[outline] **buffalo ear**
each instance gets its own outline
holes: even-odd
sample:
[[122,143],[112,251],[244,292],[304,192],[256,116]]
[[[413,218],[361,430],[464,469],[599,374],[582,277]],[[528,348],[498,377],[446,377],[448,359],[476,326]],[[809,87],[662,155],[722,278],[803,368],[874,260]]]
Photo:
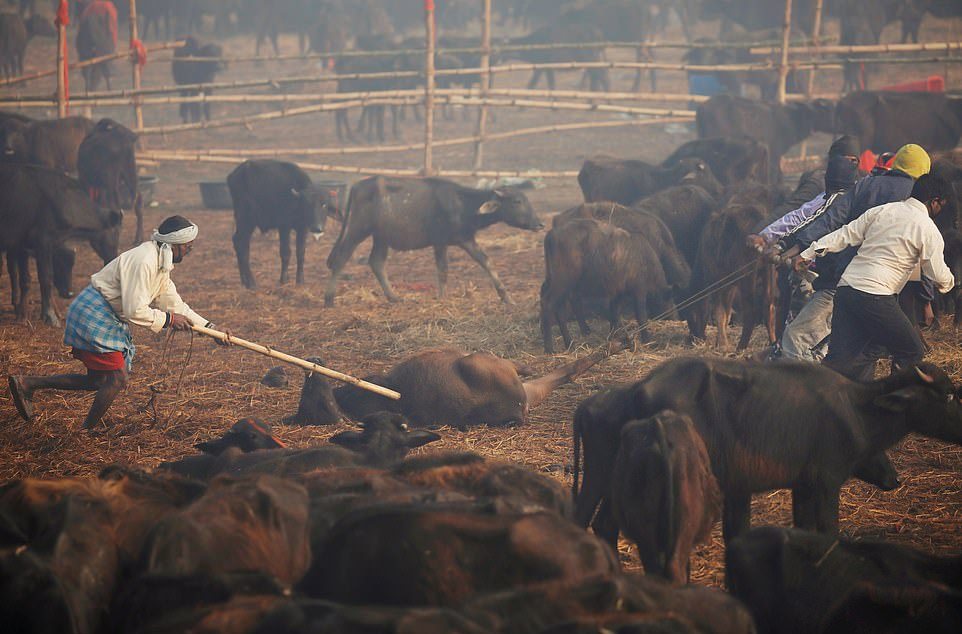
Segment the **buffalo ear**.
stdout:
[[478,211],[481,215],[493,213],[497,211],[500,207],[500,199],[495,199],[486,202],[482,204]]
[[412,448],[418,447],[443,439],[440,435],[429,431],[417,430],[406,434],[406,439],[405,443],[407,447]]
[[889,393],[880,395],[873,400],[873,404],[882,409],[894,412],[903,412],[907,410],[910,404],[916,395],[916,391],[910,388],[905,388]]
[[353,431],[345,431],[337,434],[330,438],[330,442],[336,444],[354,451],[357,451],[364,447],[364,437],[361,432]]
[[122,210],[111,210],[108,212],[107,227],[110,228],[121,225],[123,220],[124,214]]

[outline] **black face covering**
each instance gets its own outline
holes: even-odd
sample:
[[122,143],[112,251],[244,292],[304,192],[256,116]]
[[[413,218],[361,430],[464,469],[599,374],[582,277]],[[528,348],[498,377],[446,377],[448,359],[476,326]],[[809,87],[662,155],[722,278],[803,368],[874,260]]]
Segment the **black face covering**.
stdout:
[[858,166],[845,156],[838,155],[829,157],[828,165],[825,176],[825,191],[828,193],[847,190],[853,186],[857,178],[858,172]]
[[851,135],[844,135],[833,142],[829,150],[829,157],[838,156],[860,156],[860,144],[858,139]]

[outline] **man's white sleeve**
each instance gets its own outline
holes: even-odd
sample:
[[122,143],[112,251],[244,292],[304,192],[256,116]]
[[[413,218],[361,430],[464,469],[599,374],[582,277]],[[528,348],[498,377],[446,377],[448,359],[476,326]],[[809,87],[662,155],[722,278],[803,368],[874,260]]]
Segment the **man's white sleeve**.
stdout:
[[799,255],[806,260],[812,260],[816,257],[829,253],[839,252],[850,246],[857,246],[863,242],[866,232],[881,211],[882,207],[876,207],[867,211],[858,218],[814,242],[804,251]]
[[152,296],[150,289],[151,265],[144,262],[132,262],[133,266],[121,270],[121,280],[120,297],[123,314],[128,322],[147,328],[154,332],[160,332],[166,322],[166,313],[161,310],[157,310],[150,307]]
[[203,326],[209,321],[194,312],[182,299],[177,292],[174,282],[168,277],[162,284],[161,291],[155,301],[156,305],[163,310],[183,315],[194,325]]
[[944,261],[944,240],[934,224],[923,233],[920,257],[922,270],[926,277],[934,282],[941,293],[946,293],[954,287],[955,283],[954,276]]

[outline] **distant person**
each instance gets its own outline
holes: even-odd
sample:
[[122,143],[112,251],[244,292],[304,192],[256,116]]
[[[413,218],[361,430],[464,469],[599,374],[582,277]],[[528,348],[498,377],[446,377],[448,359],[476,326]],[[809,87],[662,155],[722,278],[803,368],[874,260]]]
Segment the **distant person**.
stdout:
[[933,221],[952,194],[951,185],[939,176],[923,175],[915,183],[909,197],[903,201],[880,205],[868,210],[853,221],[812,243],[799,257],[802,264],[831,253],[837,253],[851,246],[859,249],[842,274],[835,295],[831,326],[832,343],[824,364],[853,380],[872,380],[877,359],[890,354],[893,358],[893,370],[920,363],[924,355],[924,348],[916,327],[899,306],[898,296],[918,266],[943,294],[954,287],[955,279],[943,260],[943,237]]
[[170,276],[174,264],[180,263],[191,250],[198,231],[198,227],[182,216],[172,216],[163,221],[150,240],[121,254],[92,276],[90,284],[72,301],[66,316],[64,344],[72,347],[72,355],[86,366],[88,374],[69,374],[49,376],[9,376],[10,391],[19,414],[27,421],[34,419],[32,398],[36,391],[46,389],[96,391],[96,396],[82,426],[89,430],[99,423],[121,390],[125,387],[135,352],[129,325],[134,324],[158,332],[164,329],[189,330],[194,325],[213,327],[211,323],[192,310],[181,298]]

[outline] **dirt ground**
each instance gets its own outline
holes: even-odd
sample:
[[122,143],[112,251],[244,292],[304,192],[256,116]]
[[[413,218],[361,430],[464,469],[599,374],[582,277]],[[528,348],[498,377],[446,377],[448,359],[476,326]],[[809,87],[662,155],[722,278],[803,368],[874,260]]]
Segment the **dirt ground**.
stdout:
[[[240,284],[231,242],[232,212],[203,209],[196,182],[223,179],[233,166],[182,163],[148,168],[160,178],[154,196],[158,206],[146,209],[146,227],[155,227],[166,215],[183,214],[197,223],[201,229],[194,251],[172,274],[180,292],[196,311],[235,334],[301,357],[319,356],[332,368],[362,377],[387,369],[412,353],[431,347],[454,346],[467,351],[486,350],[546,371],[601,344],[607,325],[595,320],[594,333],[572,350],[553,356],[543,354],[538,323],[538,290],[543,277],[542,232],[523,232],[499,224],[479,234],[479,240],[517,304],[502,305],[483,272],[463,253],[452,251],[448,298],[436,299],[434,263],[429,251],[390,254],[388,271],[403,302],[389,305],[361,256],[367,256],[368,244],[361,245],[346,269],[335,308],[324,308],[325,260],[340,227],[332,220],[325,235],[307,247],[306,284],[280,287],[276,234],[254,235],[251,262],[260,288],[248,292]],[[110,462],[130,463],[147,469],[194,452],[193,444],[222,432],[240,417],[255,416],[275,425],[276,434],[295,448],[324,443],[339,427],[286,427],[278,422],[296,410],[302,373],[289,367],[289,388],[267,388],[258,381],[275,362],[253,353],[216,347],[210,341],[181,334],[170,339],[136,328],[137,359],[129,387],[112,408],[108,423],[91,435],[79,429],[91,397],[68,393],[45,393],[37,397],[37,421],[27,424],[18,418],[5,388],[0,393],[0,479],[93,475]],[[912,436],[891,451],[904,486],[887,494],[855,481],[844,488],[841,501],[842,531],[851,536],[883,538],[943,554],[959,552],[962,541],[962,449]],[[510,429],[441,427],[442,441],[422,451],[473,450],[492,459],[518,462],[570,484],[572,413],[579,402],[604,386],[638,380],[660,362],[679,355],[730,353],[687,345],[684,323],[655,323],[652,343],[604,362],[533,410],[528,425]],[[602,152],[657,161],[694,134],[688,125],[656,126],[529,136],[489,144],[485,165],[508,169],[577,169],[585,157]],[[144,138],[148,149],[336,147],[332,114],[305,116],[256,125]],[[0,367],[7,373],[46,374],[80,370],[61,342],[62,330],[39,323],[39,299],[34,288],[28,323],[15,323],[8,301],[0,302]],[[542,110],[507,109],[497,112],[492,131],[604,117]],[[528,196],[543,220],[581,200],[574,179],[548,183]],[[697,550],[692,562],[693,579],[698,583],[721,584],[723,567],[720,528]],[[234,64],[222,79],[284,76],[318,71],[314,62]],[[934,359],[962,381],[962,360],[956,331],[945,328],[930,337]],[[755,496],[754,523],[787,525],[790,521],[789,497],[785,491]],[[418,167],[420,152],[337,157],[340,162],[366,166]],[[944,65],[890,67],[872,76],[876,85],[947,72]],[[79,245],[73,285],[78,292],[102,263],[87,246]],[[452,120],[439,116],[435,138],[463,136],[474,128],[456,111]],[[959,39],[960,24],[925,21],[922,34],[928,41]],[[446,167],[469,167],[470,145],[437,151],[436,164]],[[146,85],[170,84],[169,65],[160,54],[146,66]],[[39,39],[29,49],[27,70],[47,67],[53,44]],[[146,110],[147,125],[178,122],[176,105]],[[227,54],[252,54],[253,39],[241,35],[225,41]],[[684,75],[662,73],[658,90],[685,91]],[[266,110],[271,107],[214,105],[215,117]],[[130,109],[99,109],[92,114],[130,122]],[[841,80],[836,72],[818,80],[818,92],[836,90]],[[407,143],[421,139],[421,129],[409,116],[403,131]],[[616,91],[629,89],[632,73],[618,70],[612,75]],[[50,90],[44,81],[18,88],[20,94],[37,94]],[[528,77],[519,73],[498,81],[501,86],[523,86]],[[579,76],[570,72],[559,76],[559,88],[574,87]],[[948,68],[949,87],[960,87],[962,69]],[[133,223],[125,221],[122,245],[133,244]],[[621,544],[626,565],[638,566],[630,546]],[[128,85],[127,68],[116,64],[119,85]],[[815,137],[809,151],[822,151],[829,138]],[[295,38],[284,37],[281,52],[295,52]],[[2,276],[0,297],[8,297],[10,283]],[[760,329],[753,342],[756,350],[765,344]],[[898,29],[890,27],[885,39],[893,40]],[[61,316],[69,302],[57,299]],[[83,89],[78,76],[73,90]]]

